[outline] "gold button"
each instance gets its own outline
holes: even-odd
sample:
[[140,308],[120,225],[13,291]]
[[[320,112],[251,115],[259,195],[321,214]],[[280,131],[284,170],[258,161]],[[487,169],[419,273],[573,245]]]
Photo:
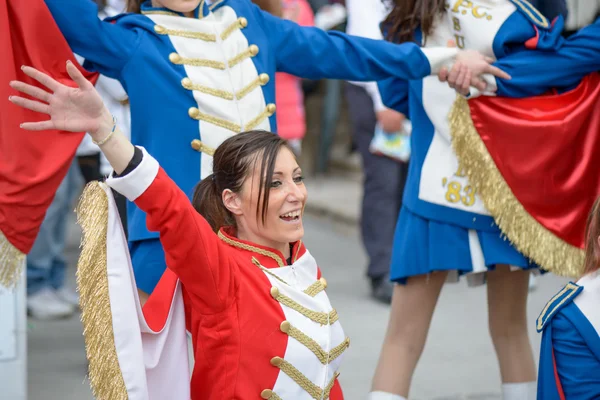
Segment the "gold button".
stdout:
[[262,85],[264,85],[268,83],[270,79],[269,75],[265,73],[263,73],[259,75],[259,80]]
[[194,139],[193,141],[192,139],[191,146],[192,148],[197,151],[201,151],[203,147],[203,143],[199,140],[198,139]]
[[190,107],[192,108],[189,108],[188,113],[191,118],[195,118],[198,117],[199,113],[200,113],[198,108],[194,107]]
[[272,365],[276,367],[280,367],[283,363],[284,360],[280,357],[273,357],[270,362],[271,364]]
[[159,25],[155,25],[154,28],[155,32],[159,33],[163,33],[165,32],[165,28],[164,27]]
[[286,321],[283,321],[280,326],[280,330],[285,333],[288,333],[291,327],[291,326],[290,322]]
[[246,18],[242,17],[238,19],[239,25],[242,27],[240,28],[244,28],[248,26],[248,20]]
[[270,291],[270,293],[273,298],[277,298],[278,297],[280,293],[277,287],[272,287]]
[[258,46],[253,44],[249,46],[249,51],[252,56],[256,56],[258,54],[259,50]]
[[276,109],[276,105],[271,103],[267,105],[267,109],[268,113],[272,114],[271,115],[275,113]]
[[323,277],[322,276],[319,280],[325,289],[326,287],[327,289],[327,282],[325,278]]
[[169,56],[169,60],[173,63],[177,63],[181,61],[181,57],[176,53],[171,53]]
[[181,80],[182,86],[187,87],[192,85],[192,82],[190,78],[186,77]]
[[266,400],[270,399],[273,394],[273,391],[269,389],[266,389],[261,392],[261,398]]

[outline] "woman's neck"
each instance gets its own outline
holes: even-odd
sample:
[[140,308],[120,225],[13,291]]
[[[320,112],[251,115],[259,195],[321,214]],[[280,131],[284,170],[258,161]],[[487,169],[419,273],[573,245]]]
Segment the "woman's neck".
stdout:
[[[160,8],[167,8],[158,0],[152,0],[151,3],[153,7]],[[185,12],[182,14],[186,17],[190,18],[194,18],[195,16],[195,15],[194,11],[188,11],[190,12]]]

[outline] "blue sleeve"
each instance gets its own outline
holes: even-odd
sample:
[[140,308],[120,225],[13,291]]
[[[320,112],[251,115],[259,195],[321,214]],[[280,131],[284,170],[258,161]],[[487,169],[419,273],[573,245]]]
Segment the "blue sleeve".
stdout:
[[356,81],[376,81],[392,77],[407,79],[420,79],[438,72],[442,65],[452,60],[457,53],[456,49],[444,48],[421,49],[416,43],[393,44],[382,40],[376,40],[348,35],[338,32],[326,32],[316,27],[302,27],[291,21],[275,17],[253,6],[258,20],[262,20],[265,32],[270,33],[271,49],[274,53],[277,70],[308,79],[336,79]]
[[600,398],[600,361],[592,352],[586,343],[579,330],[568,318],[559,312],[552,320],[552,340],[557,370],[566,399],[573,400],[590,400]]
[[98,9],[95,3],[89,0],[45,0],[46,3],[58,26],[73,52],[81,56],[86,60],[86,64],[103,74],[116,79],[120,72],[126,64],[137,47],[140,39],[140,33],[109,22],[102,22],[98,17]]
[[554,51],[541,51],[535,50],[519,52],[500,59],[494,64],[511,75],[512,79],[508,80],[497,79],[497,95],[509,97],[527,97],[540,95],[552,88],[568,90],[576,86],[583,77],[593,72],[600,70],[600,18],[594,24],[584,28],[564,42],[561,47]]
[[378,81],[377,84],[383,104],[388,108],[395,110],[407,116],[409,115],[409,83],[407,80],[396,78],[389,78],[387,79]]

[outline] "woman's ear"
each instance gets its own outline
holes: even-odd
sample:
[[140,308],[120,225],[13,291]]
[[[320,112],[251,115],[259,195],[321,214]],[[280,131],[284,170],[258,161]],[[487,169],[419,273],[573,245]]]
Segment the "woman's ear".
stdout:
[[222,193],[222,200],[225,207],[234,215],[241,216],[242,214],[240,197],[235,193],[229,189],[225,189]]

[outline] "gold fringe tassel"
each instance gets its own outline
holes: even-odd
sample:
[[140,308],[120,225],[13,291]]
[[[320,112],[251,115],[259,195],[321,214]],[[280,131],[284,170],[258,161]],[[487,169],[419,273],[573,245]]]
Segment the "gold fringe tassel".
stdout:
[[10,243],[0,230],[0,285],[8,289],[14,288],[18,283],[24,266],[25,254],[23,253]]
[[452,145],[459,160],[460,167],[466,172],[470,182],[476,189],[486,207],[503,233],[518,250],[546,270],[560,276],[571,277],[579,277],[582,272],[584,257],[584,251],[563,241],[536,221],[521,205],[504,179],[476,130],[473,124],[467,100],[458,95],[449,117]]
[[77,208],[77,220],[83,230],[82,249],[77,268],[77,282],[80,294],[80,303],[82,310],[81,318],[83,325],[87,357],[89,362],[89,377],[92,391],[96,399],[105,400],[127,400],[128,397],[124,380],[120,368],[114,341],[113,325],[109,294],[107,267],[107,236],[108,214],[108,198],[106,193],[99,182],[92,182],[86,186]]

